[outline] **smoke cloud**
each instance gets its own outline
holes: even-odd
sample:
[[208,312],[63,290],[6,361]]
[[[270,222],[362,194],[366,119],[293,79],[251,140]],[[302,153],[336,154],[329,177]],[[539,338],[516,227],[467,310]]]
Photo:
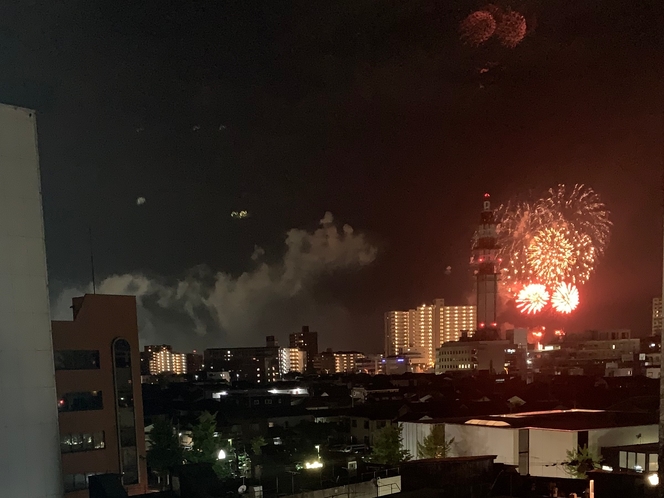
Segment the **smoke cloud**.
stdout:
[[[301,229],[291,229],[286,234],[284,255],[275,263],[266,263],[264,250],[257,246],[250,257],[251,269],[237,276],[203,267],[192,268],[182,278],[150,277],[143,274],[110,275],[97,285],[97,294],[129,294],[137,297],[140,340],[143,344],[168,343],[182,349],[191,349],[199,347],[262,345],[266,335],[274,335],[284,339],[303,324],[310,324],[313,329],[329,336],[320,343],[334,342],[333,336],[350,326],[350,318],[346,309],[337,302],[321,302],[315,298],[315,289],[324,279],[342,271],[356,271],[375,261],[377,250],[363,234],[355,232],[349,225],[337,226],[331,213],[326,212],[317,229],[311,232]],[[71,320],[71,298],[91,291],[91,284],[64,288],[51,297],[51,313],[54,320]]]

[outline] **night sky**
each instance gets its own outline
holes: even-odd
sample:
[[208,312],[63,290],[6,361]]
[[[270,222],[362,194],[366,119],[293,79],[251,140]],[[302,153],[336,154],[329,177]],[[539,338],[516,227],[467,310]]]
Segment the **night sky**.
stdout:
[[[265,335],[276,334],[284,343],[289,332],[306,323],[321,333],[320,346],[378,352],[382,347],[382,313],[388,309],[404,309],[441,297],[452,303],[465,303],[472,286],[468,264],[471,238],[485,191],[498,203],[526,190],[543,191],[560,183],[586,183],[598,192],[611,210],[614,229],[609,249],[582,294],[582,307],[564,324],[569,331],[597,328],[630,328],[640,336],[650,332],[650,300],[661,292],[661,174],[663,166],[664,106],[664,6],[660,0],[625,1],[605,0],[511,2],[529,20],[530,32],[513,51],[492,43],[478,49],[465,46],[458,39],[457,24],[482,3],[433,0],[263,1],[130,1],[5,0],[0,7],[0,101],[37,109],[49,275],[54,316],[68,316],[67,300],[91,282],[88,230],[91,226],[96,275],[103,292],[134,292],[140,295],[142,342],[168,342],[179,348],[261,344]],[[246,209],[251,216],[233,220],[231,211]]]

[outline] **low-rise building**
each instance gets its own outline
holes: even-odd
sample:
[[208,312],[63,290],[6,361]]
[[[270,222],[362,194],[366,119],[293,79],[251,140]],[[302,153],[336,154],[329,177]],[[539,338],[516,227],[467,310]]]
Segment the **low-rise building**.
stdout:
[[259,384],[263,384],[280,380],[280,362],[279,347],[275,346],[261,347],[219,348],[205,349],[204,354],[204,368],[208,371],[219,371],[230,372],[233,381],[243,380]]
[[473,417],[434,421],[402,422],[405,449],[410,450],[413,455],[417,455],[417,443],[429,434],[432,426],[438,424],[443,425],[446,440],[454,439],[450,449],[450,456],[464,456],[497,455],[496,462],[517,467],[520,474],[537,477],[560,478],[570,477],[565,473],[562,463],[567,461],[567,452],[587,445],[592,452],[601,454],[604,447],[619,446],[640,443],[654,443],[658,441],[657,413],[615,412],[596,410],[552,410],[547,411]]
[[138,331],[135,296],[92,295],[87,295],[73,299],[73,321],[52,321],[55,368],[65,498],[83,498],[88,496],[88,477],[95,474],[113,473],[121,475],[123,484],[132,495],[147,492],[147,478],[142,395],[140,379]]
[[477,341],[469,340],[444,343],[437,351],[436,373],[441,374],[447,372],[458,372],[489,371],[495,374],[503,372],[505,368],[506,359],[506,355],[505,351],[510,345],[509,341]]

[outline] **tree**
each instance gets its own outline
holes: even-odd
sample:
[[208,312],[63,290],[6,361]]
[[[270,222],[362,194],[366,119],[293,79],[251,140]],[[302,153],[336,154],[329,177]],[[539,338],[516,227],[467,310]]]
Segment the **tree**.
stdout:
[[252,450],[255,455],[261,455],[262,453],[262,446],[266,446],[266,442],[263,436],[257,436],[251,440],[251,446]]
[[573,478],[578,479],[585,479],[587,472],[600,467],[602,456],[595,452],[590,450],[586,444],[582,447],[579,447],[575,450],[567,450],[567,459],[562,463],[564,471]]
[[402,427],[396,424],[386,426],[376,434],[370,458],[372,462],[389,465],[397,465],[402,462],[410,460],[412,457],[408,450],[404,450],[402,446]]
[[192,427],[192,448],[185,453],[185,458],[188,463],[207,463],[211,465],[219,477],[228,477],[231,473],[228,459],[224,458],[219,459],[220,450],[224,449],[222,442],[217,433],[216,422],[216,417],[217,413],[211,414],[206,411],[198,419],[198,423]]
[[445,431],[443,425],[434,425],[429,435],[425,437],[422,443],[417,443],[418,456],[421,458],[443,458],[447,456],[454,441],[454,437],[447,441],[445,439]]
[[159,475],[160,479],[168,476],[171,469],[175,466],[183,463],[183,450],[180,444],[178,435],[172,421],[163,417],[157,417],[154,422],[152,429],[149,434],[148,439],[150,446],[147,452],[147,465]]

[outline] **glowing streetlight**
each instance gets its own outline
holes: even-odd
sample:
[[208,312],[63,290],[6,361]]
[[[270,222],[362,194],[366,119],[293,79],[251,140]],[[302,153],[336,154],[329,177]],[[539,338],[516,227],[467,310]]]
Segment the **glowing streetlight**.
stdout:
[[647,479],[649,484],[654,487],[655,485],[656,487],[659,483],[659,478],[658,474],[654,474],[656,473],[648,475]]
[[218,460],[224,460],[226,457],[226,452],[222,449],[220,449],[218,455]]

